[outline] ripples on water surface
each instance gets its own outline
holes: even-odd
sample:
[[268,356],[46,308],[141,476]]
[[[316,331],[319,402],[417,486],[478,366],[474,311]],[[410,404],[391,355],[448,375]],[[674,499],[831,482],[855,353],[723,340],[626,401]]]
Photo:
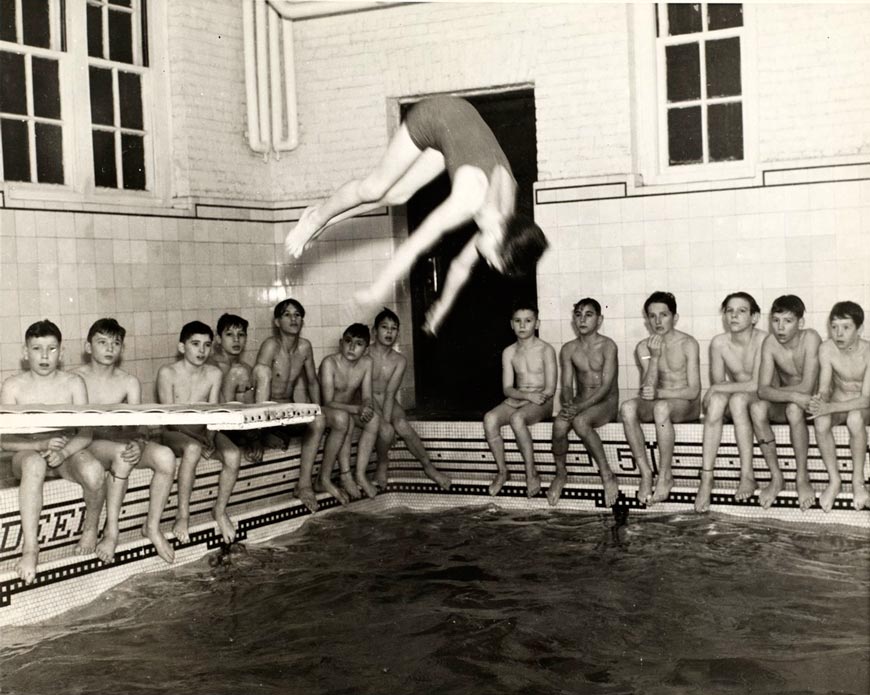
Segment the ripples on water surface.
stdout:
[[346,512],[311,519],[303,529],[268,546],[252,546],[226,567],[199,563],[129,581],[86,608],[39,627],[4,629],[0,644],[0,693],[161,693],[205,694],[292,693],[404,694],[575,693],[857,693],[870,693],[870,549],[866,535],[844,535],[843,531],[776,528],[713,517],[635,517],[615,536],[610,516],[561,513],[511,513],[488,508],[421,514],[400,510],[374,515]]

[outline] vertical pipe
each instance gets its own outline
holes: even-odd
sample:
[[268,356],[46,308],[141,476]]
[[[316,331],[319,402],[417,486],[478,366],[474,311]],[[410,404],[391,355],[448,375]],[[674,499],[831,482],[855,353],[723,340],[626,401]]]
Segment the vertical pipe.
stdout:
[[268,153],[268,146],[261,141],[260,136],[255,58],[254,0],[243,0],[243,29],[245,72],[246,103],[247,109],[248,143],[253,152]]
[[267,21],[266,11],[267,9],[265,0],[255,0],[256,6],[255,21],[256,64],[260,135],[261,141],[267,149],[271,144],[271,127],[269,115],[268,68]]

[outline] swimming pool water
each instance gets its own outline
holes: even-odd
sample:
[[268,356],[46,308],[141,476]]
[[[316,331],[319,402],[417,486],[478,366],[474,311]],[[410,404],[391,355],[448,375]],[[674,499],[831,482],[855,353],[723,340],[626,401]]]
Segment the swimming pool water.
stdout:
[[868,693],[870,686],[870,545],[865,535],[845,535],[841,529],[785,528],[707,516],[630,517],[625,527],[615,528],[612,516],[558,512],[511,513],[493,507],[426,513],[397,510],[372,515],[349,511],[314,517],[300,530],[269,545],[253,546],[215,566],[206,561],[129,581],[88,606],[45,625],[4,629],[0,642],[0,692],[5,693],[439,693],[594,693]]

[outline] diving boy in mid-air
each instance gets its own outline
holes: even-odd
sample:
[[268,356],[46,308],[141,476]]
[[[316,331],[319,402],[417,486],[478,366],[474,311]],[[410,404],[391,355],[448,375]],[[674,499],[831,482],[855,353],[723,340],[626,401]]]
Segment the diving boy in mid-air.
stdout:
[[389,262],[369,289],[358,294],[357,301],[364,306],[384,302],[395,282],[406,275],[419,257],[445,235],[473,220],[480,229],[451,263],[442,294],[427,314],[426,330],[435,335],[480,256],[497,272],[510,276],[529,275],[548,244],[541,229],[532,221],[515,212],[516,183],[508,160],[494,135],[475,108],[466,100],[448,95],[422,99],[409,112],[373,171],[361,180],[352,180],[342,185],[325,202],[306,208],[297,224],[287,235],[285,246],[289,256],[299,257],[309,242],[319,236],[325,228],[350,217],[385,206],[403,205],[415,193],[446,170],[451,178],[451,191],[447,199],[436,208],[395,252]]
[[485,414],[483,423],[487,442],[497,467],[497,475],[488,490],[490,495],[496,496],[510,476],[506,464],[504,444],[501,435],[501,427],[509,423],[513,431],[525,465],[528,498],[536,496],[541,489],[541,481],[535,466],[532,437],[528,427],[550,416],[553,408],[552,401],[557,386],[557,368],[555,352],[552,346],[536,336],[539,324],[537,307],[526,303],[519,303],[513,311],[510,323],[518,341],[505,348],[502,354],[502,383],[505,400]]

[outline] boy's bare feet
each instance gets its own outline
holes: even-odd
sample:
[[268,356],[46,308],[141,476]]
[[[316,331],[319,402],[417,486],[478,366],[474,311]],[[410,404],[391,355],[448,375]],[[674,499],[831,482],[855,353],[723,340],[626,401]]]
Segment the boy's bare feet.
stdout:
[[648,505],[652,504],[652,479],[651,475],[645,475],[641,474],[641,482],[636,494],[637,499],[641,504]]
[[385,490],[388,484],[388,463],[381,464],[379,463],[376,470],[375,481],[376,486],[382,490]]
[[190,541],[189,528],[189,518],[185,517],[177,516],[173,526],[173,532],[177,539],[182,543],[187,543]]
[[506,481],[510,480],[510,473],[507,471],[499,471],[490,485],[488,489],[489,495],[496,496],[502,488]]
[[26,550],[22,552],[22,558],[15,564],[15,569],[20,579],[26,584],[30,584],[35,580],[37,567],[38,554],[38,550]]
[[166,537],[160,532],[159,528],[151,532],[144,524],[141,530],[142,535],[150,540],[154,546],[158,556],[166,562],[172,564],[175,558],[173,546]]
[[318,509],[318,502],[314,490],[310,487],[306,486],[302,486],[298,485],[294,489],[294,494],[304,505],[311,513],[315,513]]
[[75,553],[78,555],[83,555],[92,553],[95,551],[97,543],[97,533],[96,529],[87,528],[83,531],[82,536],[75,549]]
[[288,256],[295,258],[299,258],[307,244],[319,229],[319,224],[314,220],[313,215],[317,206],[310,206],[305,209],[296,225],[289,231],[285,240],[285,250]]
[[212,510],[212,514],[217,526],[217,529],[224,543],[229,544],[235,542],[236,533],[236,529],[234,524],[228,515],[224,512],[218,513],[214,510]]
[[531,499],[532,498],[538,495],[541,489],[541,480],[540,475],[534,474],[532,475],[527,475],[527,497]]
[[831,511],[837,496],[839,494],[841,487],[841,480],[838,475],[837,477],[831,479],[828,485],[819,498],[819,502],[822,509],[826,513]]
[[612,475],[603,479],[603,484],[605,496],[605,506],[609,508],[615,504],[619,496],[619,491],[618,482],[615,477]]
[[426,465],[424,463],[423,468],[424,474],[429,478],[438,484],[441,489],[446,491],[450,489],[452,482],[450,478],[445,474],[440,472],[432,464]]
[[766,486],[760,489],[758,495],[759,504],[763,509],[767,509],[771,507],[775,499],[782,490],[784,486],[782,475],[772,475],[771,482]]
[[104,531],[102,539],[97,544],[94,551],[98,558],[103,562],[108,564],[113,562],[118,539],[117,533],[111,533]]
[[656,482],[655,490],[651,499],[651,503],[663,502],[668,499],[673,485],[673,480],[672,476],[667,476],[659,475]]
[[377,489],[364,474],[358,474],[356,477],[356,483],[369,498],[373,498],[377,496]]
[[798,495],[799,504],[801,511],[806,511],[815,505],[816,499],[815,491],[807,479],[799,479],[796,484]]
[[736,501],[744,501],[750,499],[753,495],[758,487],[756,482],[754,476],[745,476],[741,475],[734,497]]
[[555,476],[551,482],[547,491],[547,498],[549,506],[556,506],[556,505],[560,499],[564,486],[567,481],[567,474],[562,472],[557,472]]
[[[870,507],[870,494],[863,484],[853,482],[853,506],[856,510],[860,510],[866,507]],[[853,472],[853,479],[856,474]]]
[[700,482],[694,505],[695,512],[702,513],[709,511],[710,505],[710,500],[714,479],[714,474],[713,470],[702,470]]
[[349,471],[340,474],[340,478],[342,487],[351,500],[359,500],[362,496],[362,491],[355,481],[351,472]]
[[345,492],[334,485],[331,480],[322,480],[321,478],[319,488],[331,495],[340,502],[340,504],[344,505],[348,504],[350,500],[348,496]]

